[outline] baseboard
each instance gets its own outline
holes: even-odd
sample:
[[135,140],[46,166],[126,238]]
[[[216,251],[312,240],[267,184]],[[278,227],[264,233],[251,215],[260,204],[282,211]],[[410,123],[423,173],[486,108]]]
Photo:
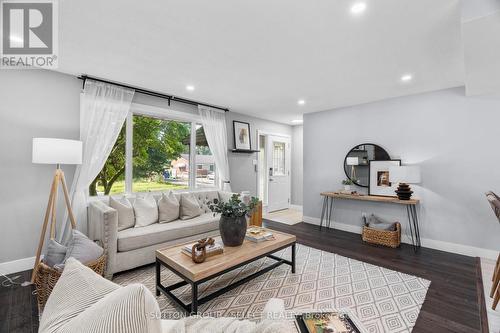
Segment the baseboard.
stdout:
[[293,210],[301,211],[302,213],[303,209],[303,206],[301,205],[295,205],[291,204],[290,207],[290,209],[295,209]]
[[0,273],[4,275],[6,275],[19,272],[28,270],[33,268],[36,257],[30,257],[29,258],[25,258],[17,260],[1,263],[0,264]]
[[[453,253],[469,256],[486,258],[496,260],[498,255],[498,251],[454,243],[431,239],[421,238],[421,245],[424,247],[443,251]],[[331,221],[334,229],[360,234],[362,231],[362,227],[354,225]],[[320,219],[315,217],[303,216],[303,221],[310,224],[319,225],[320,223]],[[401,239],[402,243],[411,244],[411,238],[403,234]]]

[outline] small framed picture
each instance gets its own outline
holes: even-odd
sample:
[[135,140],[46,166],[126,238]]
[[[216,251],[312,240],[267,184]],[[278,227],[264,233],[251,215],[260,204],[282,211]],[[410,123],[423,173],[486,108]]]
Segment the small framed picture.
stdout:
[[377,161],[369,161],[369,195],[397,197],[395,192],[399,184],[394,184],[390,182],[390,178],[389,169],[392,166],[401,166],[401,160],[383,160]]
[[234,140],[235,148],[236,149],[246,150],[250,150],[251,148],[250,128],[250,124],[245,122],[235,121],[233,121]]

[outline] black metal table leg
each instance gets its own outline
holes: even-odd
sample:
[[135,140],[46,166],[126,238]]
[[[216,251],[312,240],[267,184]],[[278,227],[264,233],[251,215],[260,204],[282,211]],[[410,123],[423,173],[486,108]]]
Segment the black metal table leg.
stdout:
[[296,271],[296,247],[295,243],[294,243],[291,248],[291,260],[292,262],[291,269],[293,275]]
[[330,205],[328,217],[328,228],[332,227],[331,226],[331,222],[332,216],[334,209],[334,198],[332,197],[328,198],[330,199],[329,202],[330,200]]
[[414,249],[415,252],[416,250],[416,243],[413,230],[413,223],[411,213],[411,209],[410,205],[406,205],[406,207],[408,218],[408,222],[410,230],[411,235],[412,245]]
[[325,216],[325,212],[327,207],[326,208],[327,204],[327,198],[329,197],[324,196],[323,201],[321,216],[320,221],[320,231],[322,228],[323,220]]
[[419,228],[419,224],[417,212],[416,205],[412,205],[411,208],[411,213],[414,225],[416,240],[417,247],[421,247],[420,234]]
[[198,285],[196,282],[192,282],[194,283],[191,283],[192,293],[191,291],[192,296],[191,311],[191,315],[194,315],[198,313]]
[[[157,258],[156,260],[156,286],[161,285],[161,265],[159,260]],[[154,288],[156,289],[156,296],[160,296],[160,291],[158,288]]]

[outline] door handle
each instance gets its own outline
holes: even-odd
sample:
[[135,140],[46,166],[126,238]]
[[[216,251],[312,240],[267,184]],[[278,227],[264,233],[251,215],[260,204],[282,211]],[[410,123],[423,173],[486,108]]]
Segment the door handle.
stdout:
[[269,180],[270,182],[275,180],[270,178]]

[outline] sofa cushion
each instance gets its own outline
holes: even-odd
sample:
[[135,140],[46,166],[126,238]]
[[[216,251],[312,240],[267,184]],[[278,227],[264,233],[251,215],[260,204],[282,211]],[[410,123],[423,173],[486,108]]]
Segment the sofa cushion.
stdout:
[[158,208],[156,200],[152,195],[147,195],[144,197],[138,197],[133,201],[133,205],[135,216],[135,228],[147,226],[158,222]]
[[84,234],[77,230],[72,230],[72,237],[68,244],[64,262],[53,266],[61,270],[63,268],[65,263],[70,257],[76,259],[82,263],[86,264],[94,261],[101,257],[104,251],[104,249],[97,244],[91,240]]
[[180,204],[178,200],[172,191],[167,194],[164,193],[158,201],[159,218],[159,222],[162,223],[170,222],[178,219],[180,212]]
[[219,198],[219,191],[215,191],[211,190],[213,191],[202,191],[192,192],[198,201],[200,205],[200,206],[204,212],[205,213],[211,212],[208,206],[208,202],[213,202],[214,200]]
[[121,252],[129,251],[173,240],[213,231],[218,229],[220,216],[213,216],[213,213],[206,213],[192,219],[186,220],[178,220],[167,223],[158,224],[154,224],[140,228],[131,228],[118,232],[118,251]]
[[118,217],[118,231],[134,227],[135,223],[135,216],[133,207],[129,200],[126,197],[118,198],[109,197],[109,206],[117,211]]
[[191,219],[200,215],[204,212],[202,209],[199,202],[193,193],[182,193],[180,203],[180,219],[184,220]]
[[67,250],[67,247],[59,243],[53,239],[50,239],[48,243],[47,249],[44,256],[43,262],[47,265],[51,267],[53,267],[64,262]]
[[218,199],[224,203],[227,203],[231,199],[234,194],[235,193],[229,192],[220,191],[218,194]]

